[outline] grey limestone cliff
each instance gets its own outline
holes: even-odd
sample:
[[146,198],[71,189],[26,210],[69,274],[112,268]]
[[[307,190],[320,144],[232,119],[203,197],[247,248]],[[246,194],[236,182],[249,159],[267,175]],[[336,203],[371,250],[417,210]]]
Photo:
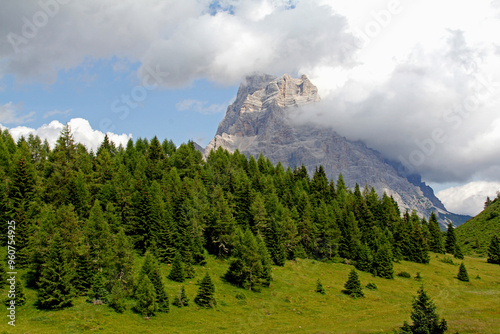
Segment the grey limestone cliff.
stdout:
[[235,102],[229,106],[214,138],[205,149],[205,156],[212,150],[222,147],[232,152],[237,149],[248,156],[258,156],[261,152],[275,164],[279,161],[286,167],[305,165],[311,174],[319,164],[323,166],[328,177],[335,181],[341,172],[348,187],[354,187],[357,182],[362,187],[366,184],[373,186],[380,195],[385,192],[397,201],[402,211],[415,209],[421,215],[428,217],[433,210],[439,215],[441,224],[445,224],[448,212],[429,187],[422,183],[419,176],[413,176],[409,179],[399,173],[394,164],[389,164],[380,153],[367,147],[364,143],[351,141],[337,134],[333,129],[310,124],[297,124],[293,119],[299,109],[303,106],[320,100],[317,89],[304,74],[301,78],[293,78],[286,74],[280,77],[261,74],[248,77],[240,86]]

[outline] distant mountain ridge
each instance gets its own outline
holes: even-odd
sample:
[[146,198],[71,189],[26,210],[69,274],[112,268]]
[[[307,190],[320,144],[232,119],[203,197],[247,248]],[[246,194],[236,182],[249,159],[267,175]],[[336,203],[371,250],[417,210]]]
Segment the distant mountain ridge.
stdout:
[[263,74],[256,74],[249,77],[240,85],[236,99],[227,109],[226,115],[219,125],[216,135],[205,149],[205,157],[212,150],[222,147],[232,152],[237,149],[246,155],[257,157],[261,152],[275,164],[281,162],[285,168],[304,164],[311,174],[318,165],[323,165],[328,178],[336,181],[341,172],[347,186],[353,188],[357,182],[362,187],[366,184],[373,186],[379,195],[386,193],[393,196],[402,210],[415,209],[421,215],[428,217],[432,211],[436,212],[443,228],[450,218],[454,217],[454,224],[458,225],[470,217],[459,218],[446,210],[431,188],[422,182],[419,175],[404,175],[402,167],[396,163],[389,163],[381,153],[369,148],[361,141],[351,141],[337,134],[333,129],[311,124],[297,124],[293,117],[302,107],[320,101],[318,90],[305,75],[299,78],[294,78],[286,74],[280,77]]

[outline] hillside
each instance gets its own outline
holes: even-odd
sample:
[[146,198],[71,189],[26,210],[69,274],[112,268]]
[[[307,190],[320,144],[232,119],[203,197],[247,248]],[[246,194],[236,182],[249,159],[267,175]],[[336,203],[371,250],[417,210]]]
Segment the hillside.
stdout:
[[[500,326],[500,317],[498,313],[498,299],[500,295],[500,266],[487,264],[484,259],[465,257],[465,262],[471,279],[470,283],[459,282],[455,277],[459,267],[439,261],[444,256],[432,254],[432,259],[429,265],[418,264],[404,261],[395,265],[395,272],[405,271],[411,274],[411,279],[396,277],[392,281],[359,272],[360,279],[363,286],[370,282],[376,283],[378,290],[363,289],[366,297],[362,299],[352,299],[341,292],[352,266],[338,263],[324,263],[312,260],[287,261],[284,267],[274,267],[273,284],[259,293],[249,292],[226,283],[220,278],[227,269],[227,262],[209,256],[206,267],[196,266],[197,277],[184,283],[188,297],[193,300],[197,290],[195,283],[206,271],[210,273],[215,283],[217,307],[211,310],[199,309],[193,304],[183,308],[172,306],[167,314],[159,314],[148,321],[131,311],[132,299],[127,302],[129,309],[119,315],[106,305],[93,305],[84,301],[85,297],[78,298],[73,307],[58,311],[45,311],[36,309],[33,305],[36,295],[35,290],[25,289],[28,296],[28,304],[17,309],[18,320],[14,329],[7,325],[5,320],[0,325],[0,332],[41,334],[60,333],[86,333],[90,331],[101,333],[327,333],[392,333],[392,329],[400,327],[405,320],[410,322],[411,302],[419,287],[423,284],[430,297],[435,301],[439,315],[447,320],[450,333],[497,333]],[[166,280],[166,288],[171,301],[180,284]],[[320,278],[326,290],[326,296],[314,292],[315,283]],[[423,278],[421,282],[413,279],[418,271]],[[168,265],[162,265],[162,272],[166,274],[170,271]],[[236,299],[237,294],[244,295],[246,299]],[[482,279],[474,279],[479,275]]]
[[494,201],[479,214],[456,229],[456,234],[458,239],[461,244],[462,250],[467,254],[477,254],[487,256],[487,250],[493,235],[500,235],[500,199],[497,197]]

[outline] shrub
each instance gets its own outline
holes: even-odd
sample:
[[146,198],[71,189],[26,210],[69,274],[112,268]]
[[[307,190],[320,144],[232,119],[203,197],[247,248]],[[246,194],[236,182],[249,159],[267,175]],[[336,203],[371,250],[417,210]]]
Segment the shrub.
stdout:
[[411,277],[410,273],[403,271],[401,273],[400,271],[397,275],[397,276],[405,278],[411,278]]
[[369,282],[366,286],[367,289],[372,290],[376,290],[378,289],[375,283],[370,282],[370,284]]

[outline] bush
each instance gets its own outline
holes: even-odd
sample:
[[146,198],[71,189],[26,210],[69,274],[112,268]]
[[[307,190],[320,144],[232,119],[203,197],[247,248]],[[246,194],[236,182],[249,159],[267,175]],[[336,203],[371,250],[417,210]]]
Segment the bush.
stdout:
[[442,262],[447,264],[456,265],[452,259],[451,257],[447,256],[446,256],[441,259],[439,260]]
[[372,290],[376,290],[378,289],[375,283],[370,282],[370,284],[369,282],[366,286],[367,289]]
[[422,279],[422,275],[421,277],[420,272],[417,272],[417,273],[414,279],[417,280],[421,280]]
[[405,278],[411,278],[411,277],[410,273],[403,271],[401,273],[400,271],[397,275],[397,276]]

